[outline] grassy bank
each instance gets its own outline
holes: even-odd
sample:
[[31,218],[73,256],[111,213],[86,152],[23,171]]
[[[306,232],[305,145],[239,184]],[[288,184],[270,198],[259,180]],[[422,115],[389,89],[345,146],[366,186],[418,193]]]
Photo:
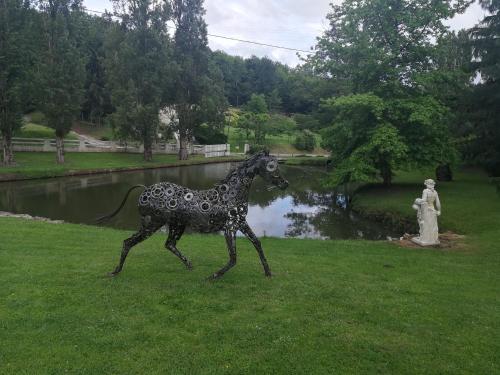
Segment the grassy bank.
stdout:
[[[464,169],[455,173],[454,182],[438,182],[436,187],[443,207],[441,216],[439,220],[441,230],[452,230],[462,234],[475,236],[491,234],[493,238],[500,238],[500,196],[497,189],[484,172],[476,169]],[[354,200],[355,207],[367,213],[377,215],[386,213],[388,216],[399,217],[413,221],[416,221],[416,213],[411,207],[415,198],[421,197],[424,188],[423,181],[428,178],[433,176],[432,172],[415,172],[402,172],[395,178],[393,186],[387,188],[377,184],[368,185],[360,189]]]
[[228,158],[205,158],[202,156],[191,156],[189,160],[185,161],[178,161],[176,155],[154,155],[152,162],[143,161],[143,154],[107,153],[66,153],[65,158],[66,162],[62,165],[58,165],[55,161],[55,153],[47,153],[15,152],[15,158],[18,165],[11,167],[4,167],[0,166],[0,181],[3,180],[19,178],[34,178],[62,176],[77,173],[107,171],[134,168],[150,168],[175,165],[186,165],[235,159],[234,157]]
[[[30,122],[27,122],[19,129],[14,133],[14,137],[27,138],[39,138],[54,139],[56,138],[55,134],[55,130],[49,127]],[[74,140],[78,139],[77,133],[71,132],[64,138],[70,140]]]
[[[178,245],[193,262],[195,269],[187,272],[177,259],[162,247],[166,236],[159,233],[132,250],[122,275],[112,280],[104,275],[116,265],[122,241],[130,232],[68,224],[57,225],[10,218],[0,218],[0,333],[0,373],[215,373],[219,374],[292,373],[491,374],[500,372],[500,320],[500,302],[499,195],[484,175],[476,172],[457,176],[457,182],[437,185],[443,202],[443,225],[467,234],[466,247],[443,251],[431,249],[404,249],[388,242],[298,240],[264,238],[263,244],[275,276],[272,280],[264,278],[255,252],[246,240],[238,239],[238,264],[220,281],[212,283],[203,280],[227,261],[224,239],[219,236],[186,235]],[[357,203],[377,209],[387,206],[396,211],[415,215],[405,207],[421,189],[421,176],[407,174],[387,193],[375,187],[366,187]]]

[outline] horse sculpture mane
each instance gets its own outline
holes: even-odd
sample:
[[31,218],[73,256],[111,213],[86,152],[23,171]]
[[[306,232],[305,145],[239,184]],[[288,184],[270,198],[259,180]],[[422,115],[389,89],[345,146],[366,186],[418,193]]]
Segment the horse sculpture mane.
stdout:
[[99,219],[101,221],[108,220],[117,214],[124,205],[130,192],[134,189],[140,187],[145,188],[139,198],[139,211],[141,215],[141,229],[132,236],[124,241],[120,261],[116,269],[110,274],[115,275],[121,272],[124,263],[130,249],[150,236],[163,226],[168,226],[169,233],[165,246],[180,259],[188,269],[192,269],[192,263],[177,249],[176,245],[187,227],[195,231],[203,233],[223,232],[225,237],[229,254],[229,262],[222,268],[210,277],[215,279],[221,276],[236,264],[236,231],[240,231],[252,242],[258,253],[266,276],[272,276],[259,240],[255,235],[248,224],[246,218],[248,211],[248,197],[251,185],[255,176],[259,175],[266,181],[282,189],[287,187],[288,183],[279,173],[277,160],[264,151],[247,159],[229,173],[223,180],[210,189],[206,190],[194,190],[168,182],[163,182],[146,187],[142,185],[133,186],[127,193],[119,208],[111,214]]

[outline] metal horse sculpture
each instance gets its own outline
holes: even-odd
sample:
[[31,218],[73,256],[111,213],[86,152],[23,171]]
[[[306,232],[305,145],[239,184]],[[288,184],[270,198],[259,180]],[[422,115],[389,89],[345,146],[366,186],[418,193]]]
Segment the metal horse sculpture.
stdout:
[[192,264],[179,250],[176,245],[183,234],[186,227],[198,232],[207,233],[223,231],[225,237],[229,254],[229,262],[209,278],[216,279],[220,277],[236,264],[236,231],[240,231],[251,241],[258,253],[266,276],[271,276],[271,272],[259,240],[253,232],[246,220],[248,209],[248,199],[250,188],[254,178],[259,174],[266,182],[285,190],[289,183],[281,176],[279,172],[277,159],[262,151],[246,160],[228,174],[226,178],[209,190],[193,190],[168,182],[163,182],[147,187],[140,185],[132,187],[127,193],[119,208],[111,214],[98,219],[102,222],[115,216],[123,207],[131,191],[136,188],[141,187],[145,189],[139,198],[139,211],[141,215],[141,229],[132,236],[124,241],[120,261],[118,265],[111,275],[116,275],[121,272],[127,256],[131,248],[149,237],[163,226],[167,224],[169,232],[165,247],[178,257],[188,269],[192,269]]

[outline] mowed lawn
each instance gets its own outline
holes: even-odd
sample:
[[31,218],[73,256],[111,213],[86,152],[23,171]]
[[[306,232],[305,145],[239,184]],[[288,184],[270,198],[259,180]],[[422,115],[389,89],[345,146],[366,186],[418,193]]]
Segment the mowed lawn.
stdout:
[[[271,280],[264,277],[256,253],[246,240],[238,239],[238,264],[218,282],[206,282],[205,278],[225,263],[228,256],[221,236],[185,235],[178,246],[193,262],[195,269],[187,272],[176,257],[162,247],[166,236],[159,233],[132,250],[122,274],[115,278],[106,277],[118,260],[122,241],[131,232],[69,224],[60,225],[6,218],[0,220],[0,373],[143,374],[147,373],[204,374],[330,374],[334,373],[431,374],[500,374],[500,245],[500,196],[483,174],[463,175],[448,187],[437,185],[443,201],[443,221],[450,227],[461,224],[459,230],[467,234],[466,242],[458,250],[404,249],[388,242],[263,239],[264,248],[275,276]],[[468,210],[481,214],[450,219],[454,215]],[[421,192],[420,182],[406,183]],[[414,199],[412,190],[400,202]],[[368,189],[364,194],[379,194]],[[396,194],[384,198],[390,201]]]
[[145,161],[142,154],[120,153],[87,153],[69,152],[65,154],[65,164],[56,164],[56,157],[55,153],[43,152],[15,152],[15,158],[17,165],[10,167],[0,166],[0,177],[7,175],[11,177],[51,177],[60,176],[70,172],[134,168],[146,168],[176,165],[187,165],[197,163],[229,160],[229,158],[211,158],[207,159],[202,155],[191,155],[188,161],[179,161],[177,155],[167,155],[157,154],[153,155],[153,161],[149,162]]

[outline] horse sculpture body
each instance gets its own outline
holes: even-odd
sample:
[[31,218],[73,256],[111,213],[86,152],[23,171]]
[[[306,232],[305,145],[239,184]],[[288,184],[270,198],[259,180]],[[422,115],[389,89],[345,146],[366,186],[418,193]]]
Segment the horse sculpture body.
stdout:
[[141,215],[141,229],[132,236],[124,241],[119,264],[110,275],[116,275],[121,272],[126,258],[131,248],[146,239],[166,224],[169,231],[165,246],[181,260],[188,269],[192,269],[192,264],[175,246],[188,226],[195,231],[203,233],[223,232],[225,237],[229,254],[229,262],[210,277],[216,280],[236,264],[236,231],[240,231],[251,241],[258,253],[266,276],[272,275],[259,240],[253,232],[246,220],[248,209],[248,198],[251,185],[255,176],[259,175],[266,181],[282,189],[288,187],[288,182],[280,175],[276,158],[269,156],[266,152],[261,152],[244,161],[234,170],[230,172],[226,178],[209,190],[193,190],[172,183],[164,182],[145,187],[141,185],[132,187],[128,192],[119,208],[113,213],[98,220],[102,221],[109,219],[117,214],[123,206],[132,190],[140,186],[145,189],[139,198],[139,211]]

